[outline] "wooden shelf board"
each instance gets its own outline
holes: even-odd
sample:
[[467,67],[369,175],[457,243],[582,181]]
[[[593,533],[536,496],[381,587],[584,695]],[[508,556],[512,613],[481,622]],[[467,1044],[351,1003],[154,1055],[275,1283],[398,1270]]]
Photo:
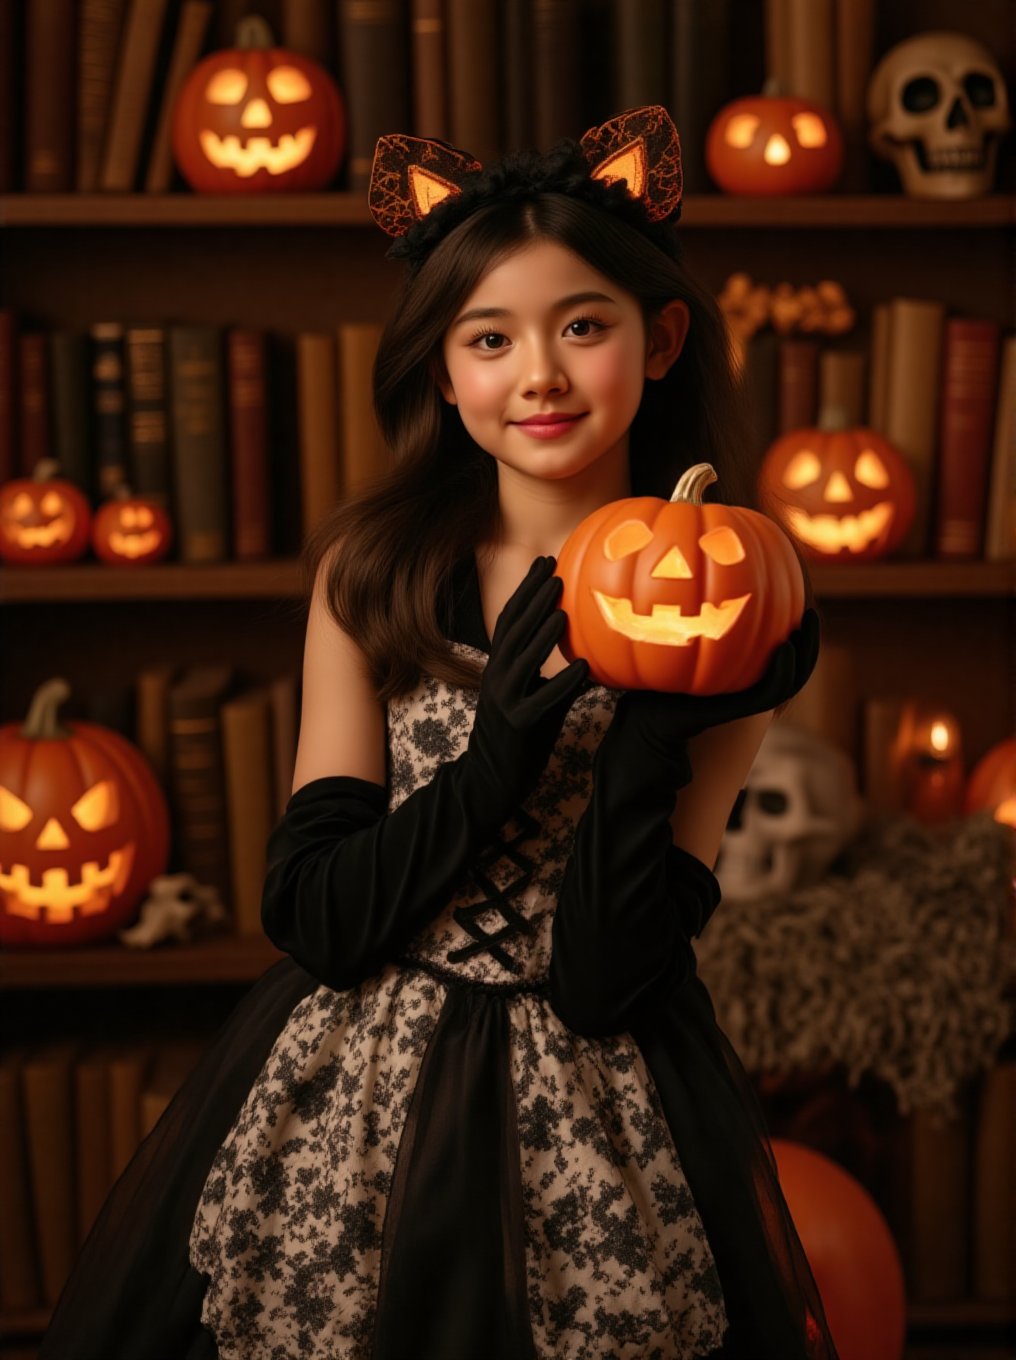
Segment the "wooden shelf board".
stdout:
[[7,990],[52,987],[84,987],[174,985],[185,983],[225,983],[253,981],[283,956],[264,936],[222,936],[215,936],[189,944],[164,944],[148,949],[135,949],[116,943],[61,950],[26,949],[20,951],[7,948],[0,957],[0,987]]
[[[364,193],[334,192],[256,195],[205,195],[179,192],[163,194],[10,194],[0,196],[0,227],[187,226],[308,227],[315,226],[374,227]],[[746,197],[706,194],[687,196],[682,207],[681,228],[716,227],[743,228],[769,227],[794,228],[1000,228],[1016,223],[1016,195],[997,194],[968,200],[919,200],[900,195],[823,195],[811,197]]]
[[888,561],[839,566],[834,565],[810,567],[810,573],[816,594],[821,598],[992,596],[1010,596],[1016,593],[1016,562],[972,562]]

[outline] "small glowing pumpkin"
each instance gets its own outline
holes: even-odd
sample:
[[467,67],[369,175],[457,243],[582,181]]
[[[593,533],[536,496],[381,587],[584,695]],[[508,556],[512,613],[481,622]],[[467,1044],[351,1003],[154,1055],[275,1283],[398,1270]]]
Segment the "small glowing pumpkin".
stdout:
[[341,164],[346,142],[345,106],[340,93],[328,72],[314,61],[294,51],[274,46],[270,28],[262,17],[250,14],[238,24],[236,47],[215,52],[197,64],[180,89],[173,115],[173,152],[180,172],[194,190],[210,193],[251,193],[318,190],[329,184]]
[[965,812],[970,813],[990,808],[996,821],[1016,828],[1016,737],[1004,740],[989,750],[975,766],[969,777],[965,794]]
[[38,688],[25,723],[0,726],[0,945],[72,946],[103,938],[131,923],[152,878],[166,871],[169,847],[169,813],[161,786],[139,750],[117,733],[92,722],[59,722],[57,709],[70,693],[66,681],[54,678]]
[[841,174],[844,159],[843,138],[835,119],[824,106],[799,98],[762,94],[740,98],[723,107],[713,120],[707,133],[705,154],[708,171],[719,188],[726,193],[759,196],[821,193],[833,186]]
[[879,434],[867,427],[829,428],[823,426],[792,431],[778,438],[765,454],[760,471],[760,492],[767,509],[784,524],[809,559],[817,561],[856,562],[877,559],[891,554],[905,538],[915,514],[915,491],[913,475],[901,454]]
[[54,459],[40,459],[31,478],[16,479],[0,485],[0,554],[8,563],[26,565],[50,565],[73,561],[81,557],[88,545],[92,510],[85,496],[74,484],[58,477],[59,465]]
[[702,502],[703,489],[717,478],[710,464],[696,464],[682,475],[669,501],[650,496],[621,499],[600,507],[578,525],[561,548],[555,571],[564,584],[560,605],[569,620],[559,648],[566,659],[587,658],[592,681],[610,687],[704,694],[735,692],[759,680],[773,651],[800,622],[805,603],[804,575],[792,545],[774,520],[749,508]]
[[172,527],[167,513],[157,500],[132,494],[128,487],[121,484],[114,498],[99,507],[93,520],[91,533],[93,549],[97,557],[110,565],[128,567],[146,565],[160,560],[167,555],[172,541]]

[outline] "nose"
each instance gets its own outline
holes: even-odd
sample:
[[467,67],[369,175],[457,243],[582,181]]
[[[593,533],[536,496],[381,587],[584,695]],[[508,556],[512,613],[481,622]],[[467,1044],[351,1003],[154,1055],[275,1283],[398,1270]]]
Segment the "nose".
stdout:
[[270,126],[272,121],[271,113],[266,100],[259,98],[254,98],[247,105],[243,111],[241,118],[241,125],[245,128],[256,128]]
[[522,370],[521,383],[524,396],[538,396],[566,391],[569,385],[566,374],[552,345],[539,341],[527,349]]

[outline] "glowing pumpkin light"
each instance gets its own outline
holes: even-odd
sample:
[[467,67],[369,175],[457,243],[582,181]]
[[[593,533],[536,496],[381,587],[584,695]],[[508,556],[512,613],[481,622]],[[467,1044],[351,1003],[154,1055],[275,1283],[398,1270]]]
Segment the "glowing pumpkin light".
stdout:
[[964,809],[968,814],[986,809],[991,810],[995,821],[1016,828],[1016,736],[1002,741],[992,748],[978,761],[970,775],[965,792]]
[[181,173],[195,191],[213,193],[250,193],[317,190],[326,186],[337,172],[345,150],[346,120],[343,98],[330,75],[318,63],[294,51],[273,46],[272,33],[263,17],[252,15],[239,21],[235,48],[214,52],[197,65],[182,86],[173,114],[173,152]]
[[835,185],[843,168],[843,138],[832,114],[821,105],[799,98],[763,94],[740,98],[722,108],[711,123],[706,140],[705,154],[708,171],[719,188],[729,194],[767,196],[821,193]]
[[32,477],[10,481],[0,486],[0,555],[11,564],[45,566],[73,561],[82,556],[88,545],[92,511],[85,496],[74,484],[58,477],[59,464],[54,459],[40,459]]
[[168,515],[157,500],[133,495],[126,486],[121,485],[115,497],[99,507],[92,524],[92,545],[97,557],[111,565],[124,567],[143,566],[160,560],[167,555],[172,539],[172,529]]
[[864,427],[838,428],[835,415],[818,427],[792,431],[774,441],[765,455],[760,472],[760,491],[767,509],[783,523],[809,559],[817,561],[860,562],[890,555],[906,537],[915,513],[914,477],[901,454],[877,432]]
[[166,871],[169,847],[169,813],[161,787],[141,753],[117,733],[92,722],[59,722],[57,709],[70,693],[66,681],[55,679],[39,687],[25,723],[0,726],[0,946],[69,946],[101,939],[131,923],[152,878]]
[[559,647],[566,659],[587,658],[592,681],[610,687],[704,694],[735,692],[759,680],[774,649],[799,624],[805,604],[804,578],[795,551],[780,527],[766,516],[748,508],[702,502],[703,489],[717,478],[710,464],[696,464],[682,475],[669,502],[653,496],[622,499],[602,506],[578,525],[559,552],[556,570],[564,585],[560,602],[569,622]]

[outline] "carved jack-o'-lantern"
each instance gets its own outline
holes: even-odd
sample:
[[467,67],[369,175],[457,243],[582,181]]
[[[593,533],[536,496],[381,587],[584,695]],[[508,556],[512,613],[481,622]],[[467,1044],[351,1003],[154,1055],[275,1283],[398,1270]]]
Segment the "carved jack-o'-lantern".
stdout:
[[784,195],[820,193],[835,185],[843,165],[843,138],[833,116],[821,105],[798,98],[762,94],[738,99],[722,108],[711,123],[707,136],[705,152],[707,168],[718,187],[726,193],[749,195]]
[[1002,741],[988,751],[976,765],[970,775],[965,794],[965,811],[971,813],[990,808],[996,821],[1016,828],[1016,736]]
[[88,547],[91,511],[87,500],[77,486],[56,476],[60,465],[53,459],[40,459],[31,478],[13,480],[0,486],[0,556],[10,563],[29,565],[49,565],[77,560]]
[[51,680],[38,689],[25,724],[12,723],[0,728],[0,945],[70,945],[100,939],[131,922],[152,877],[166,871],[169,845],[169,811],[159,783],[141,753],[120,735],[93,722],[58,722],[57,709],[70,692],[65,680]]
[[759,680],[774,649],[799,624],[806,601],[801,566],[787,537],[773,520],[748,508],[701,502],[704,488],[717,477],[709,464],[697,464],[683,473],[669,502],[650,495],[619,500],[600,507],[578,525],[559,552],[556,573],[565,583],[560,602],[569,622],[559,648],[567,658],[586,657],[593,682],[612,687],[704,694],[734,692]]
[[128,487],[121,484],[115,497],[98,508],[92,526],[92,545],[97,556],[108,564],[119,566],[138,566],[155,562],[165,557],[172,541],[172,529],[168,515],[159,502],[150,498],[132,495]]
[[345,149],[346,122],[343,100],[329,73],[311,59],[290,50],[274,47],[270,28],[260,16],[246,16],[237,27],[237,47],[212,53],[197,65],[182,86],[173,114],[173,151],[179,169],[192,188],[201,192],[220,193],[317,190],[329,184],[339,166]]
[[820,561],[855,562],[879,558],[891,553],[905,537],[915,513],[915,491],[912,473],[901,455],[882,436],[867,428],[836,429],[820,427],[793,431],[776,440],[765,455],[760,474],[760,488],[768,510],[781,520],[809,558]]

